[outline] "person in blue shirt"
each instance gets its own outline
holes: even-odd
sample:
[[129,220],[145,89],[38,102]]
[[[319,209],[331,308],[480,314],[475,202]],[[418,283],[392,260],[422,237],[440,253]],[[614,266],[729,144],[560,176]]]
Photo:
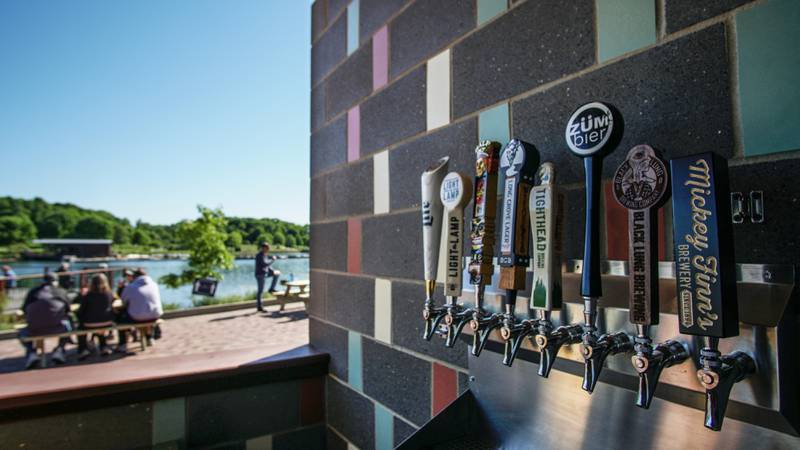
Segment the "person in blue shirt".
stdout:
[[257,253],[255,259],[255,275],[257,282],[257,310],[260,312],[264,311],[262,304],[262,299],[265,283],[267,277],[273,277],[269,291],[271,293],[276,292],[276,286],[280,275],[280,271],[276,270],[271,267],[276,258],[269,254],[270,247],[268,243],[263,243],[261,247],[261,252]]
[[6,279],[6,288],[17,288],[17,283],[16,274],[9,265],[3,265],[2,268],[2,274]]

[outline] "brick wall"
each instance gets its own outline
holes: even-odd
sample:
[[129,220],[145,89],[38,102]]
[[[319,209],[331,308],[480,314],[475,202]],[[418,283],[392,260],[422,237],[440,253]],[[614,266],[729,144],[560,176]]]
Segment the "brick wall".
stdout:
[[[513,135],[536,145],[544,161],[554,161],[567,193],[566,257],[581,258],[583,205],[582,164],[564,146],[563,130],[569,114],[582,103],[600,99],[618,106],[625,120],[625,134],[619,149],[605,160],[606,182],[632,145],[646,142],[671,157],[712,150],[730,159],[732,191],[763,190],[766,200],[766,222],[735,225],[737,261],[755,263],[800,263],[799,187],[795,179],[800,170],[800,134],[794,131],[800,120],[800,91],[794,83],[800,68],[795,29],[800,20],[800,3],[792,0],[746,1],[634,0],[318,0],[312,5],[311,170],[311,343],[333,355],[326,390],[329,447],[388,448],[399,443],[468,386],[464,345],[448,351],[439,339],[423,342],[421,312],[423,296],[418,178],[426,165],[445,154],[451,157],[450,169],[471,172],[474,147],[480,138],[505,142]],[[627,259],[626,229],[615,225],[624,211],[610,206],[605,209],[604,252],[608,258]],[[670,214],[662,214],[668,231]]]

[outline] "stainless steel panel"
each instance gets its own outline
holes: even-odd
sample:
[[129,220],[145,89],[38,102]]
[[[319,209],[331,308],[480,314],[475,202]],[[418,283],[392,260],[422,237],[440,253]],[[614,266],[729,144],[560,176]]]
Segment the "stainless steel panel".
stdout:
[[469,356],[469,369],[474,378],[470,386],[491,427],[502,440],[502,449],[691,449],[696,448],[743,449],[800,449],[800,438],[728,418],[721,433],[705,429],[703,425],[703,411],[670,402],[655,400],[649,410],[643,410],[634,406],[635,395],[632,391],[611,385],[600,386],[591,397],[580,389],[581,379],[576,376],[554,370],[549,379],[539,378],[535,364],[518,360],[511,369],[501,365],[490,353],[477,358]]

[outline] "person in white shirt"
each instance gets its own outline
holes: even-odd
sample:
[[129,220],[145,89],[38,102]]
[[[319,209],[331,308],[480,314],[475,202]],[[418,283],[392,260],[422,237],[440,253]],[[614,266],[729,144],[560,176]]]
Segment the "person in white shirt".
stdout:
[[[117,318],[116,323],[129,323],[150,322],[159,319],[163,313],[158,284],[141,268],[137,268],[134,272],[134,279],[123,290],[120,297],[125,307]],[[123,353],[127,352],[126,341],[127,335],[126,330],[119,330],[119,344],[116,350]],[[151,341],[152,336],[141,336],[141,338]]]

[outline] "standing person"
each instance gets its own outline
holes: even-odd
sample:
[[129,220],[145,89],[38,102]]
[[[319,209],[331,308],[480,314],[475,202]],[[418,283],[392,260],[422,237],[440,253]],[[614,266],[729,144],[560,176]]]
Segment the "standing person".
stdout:
[[[148,276],[143,268],[138,268],[133,273],[134,279],[123,289],[121,297],[123,304],[123,309],[117,319],[117,323],[132,323],[151,322],[160,318],[163,312],[158,284]],[[126,338],[126,330],[119,330],[119,343],[115,351],[123,353],[127,353]],[[151,340],[151,336],[140,336],[144,339]],[[156,339],[160,333],[156,326]]]
[[271,267],[276,259],[275,256],[269,255],[270,246],[266,242],[261,245],[261,252],[257,253],[255,259],[255,275],[257,282],[257,311],[263,312],[262,299],[266,277],[272,277],[272,281],[268,293],[273,293],[277,290],[275,288],[281,271],[275,270]]
[[6,288],[17,288],[17,281],[16,274],[11,267],[7,265],[2,265],[2,274],[6,279]]
[[[70,309],[66,292],[58,286],[57,277],[52,273],[46,273],[42,284],[28,292],[22,308],[24,313],[27,326],[19,332],[19,338],[33,337],[43,335],[67,332],[73,330],[68,315]],[[51,355],[51,359],[59,365],[66,361],[64,350],[65,344],[69,342],[68,338],[62,337]],[[26,352],[26,361],[25,368],[29,369],[39,362],[39,358],[35,350],[32,342],[23,342]]]
[[[77,315],[80,324],[80,328],[84,330],[107,327],[113,325],[114,315],[112,309],[112,305],[114,297],[105,274],[96,274],[91,279],[89,288],[87,293],[78,297],[74,302],[80,305]],[[91,354],[88,347],[86,334],[78,337],[78,357],[81,361]],[[98,336],[100,343],[100,351],[102,355],[110,355],[111,351],[106,342],[106,337],[104,333],[100,333]]]

